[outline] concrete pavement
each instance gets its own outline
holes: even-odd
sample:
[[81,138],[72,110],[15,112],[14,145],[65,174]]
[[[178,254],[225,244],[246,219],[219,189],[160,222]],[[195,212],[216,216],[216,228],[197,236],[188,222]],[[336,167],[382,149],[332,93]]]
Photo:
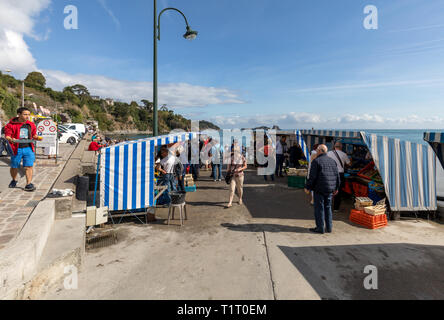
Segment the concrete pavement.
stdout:
[[[208,177],[209,173],[203,172],[204,180],[198,182],[198,192],[187,195],[189,221],[181,229],[177,220],[170,226],[166,226],[167,210],[161,209],[157,211],[158,222],[147,226],[134,224],[130,220],[125,224],[116,227],[119,241],[117,245],[87,252],[84,265],[79,275],[78,290],[64,290],[62,283],[48,292],[42,299],[284,299],[444,299],[444,275],[438,268],[444,264],[444,225],[434,222],[405,219],[390,223],[388,227],[378,230],[368,230],[348,222],[348,210],[335,214],[334,233],[327,235],[310,234],[307,229],[314,226],[312,210],[303,191],[286,188],[285,179],[280,179],[276,184],[266,183],[251,171],[246,175],[244,206],[235,205],[230,209],[223,208],[228,199],[228,188],[224,182],[213,183]],[[379,290],[369,291],[364,288],[364,268],[369,265],[377,266]]]
[[2,177],[1,182],[3,189],[0,195],[0,250],[10,243],[18,234],[23,227],[32,212],[41,200],[45,198],[64,166],[64,165],[74,149],[74,145],[60,144],[60,158],[56,167],[54,159],[50,160],[42,154],[40,147],[37,151],[36,163],[34,169],[33,183],[36,187],[36,191],[31,193],[22,190],[26,184],[26,180],[23,176],[19,181],[16,189],[7,189],[10,181],[9,169],[4,167],[9,164],[9,159],[1,158],[2,168]]

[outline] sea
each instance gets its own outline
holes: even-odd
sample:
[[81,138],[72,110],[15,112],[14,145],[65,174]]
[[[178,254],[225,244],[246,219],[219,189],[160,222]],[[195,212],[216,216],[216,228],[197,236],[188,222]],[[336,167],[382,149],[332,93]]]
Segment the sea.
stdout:
[[[407,129],[403,130],[399,129],[393,130],[384,130],[381,129],[377,130],[363,130],[366,132],[388,137],[416,143],[420,144],[427,145],[427,142],[423,140],[424,132],[444,132],[444,129],[436,130],[430,130],[426,129],[422,130],[418,129]],[[444,197],[444,170],[438,160],[437,165],[437,190],[438,196]],[[129,135],[127,136],[123,136],[125,140],[134,140],[146,138],[149,136],[145,135]],[[350,129],[349,131],[362,131],[362,129]],[[345,129],[341,129],[342,131]]]

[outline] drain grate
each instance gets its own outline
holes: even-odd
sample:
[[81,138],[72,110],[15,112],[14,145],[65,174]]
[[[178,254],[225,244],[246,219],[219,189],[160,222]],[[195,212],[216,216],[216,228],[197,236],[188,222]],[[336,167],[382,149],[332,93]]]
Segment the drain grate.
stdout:
[[94,232],[91,234],[87,234],[86,244],[86,248],[87,250],[107,247],[113,245],[117,243],[117,235],[115,231],[113,230],[107,230],[109,231],[101,232]]

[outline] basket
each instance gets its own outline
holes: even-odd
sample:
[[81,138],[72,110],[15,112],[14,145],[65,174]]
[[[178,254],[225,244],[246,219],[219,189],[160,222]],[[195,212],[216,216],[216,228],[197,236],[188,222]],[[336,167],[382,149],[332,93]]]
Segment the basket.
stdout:
[[372,230],[382,228],[388,225],[387,215],[383,214],[384,215],[377,215],[375,216],[367,214],[365,211],[353,210],[351,210],[350,218],[349,218],[351,222],[355,223],[364,227]]
[[378,206],[373,206],[367,207],[364,209],[367,214],[375,216],[380,215],[382,215],[386,213],[386,207],[382,205],[376,205]]
[[294,188],[301,189],[305,188],[306,177],[294,176],[288,176],[288,187]]
[[171,204],[183,204],[185,202],[186,192],[170,192],[171,202]]
[[373,204],[373,200],[367,197],[357,197],[356,199],[355,206],[365,207],[374,205]]

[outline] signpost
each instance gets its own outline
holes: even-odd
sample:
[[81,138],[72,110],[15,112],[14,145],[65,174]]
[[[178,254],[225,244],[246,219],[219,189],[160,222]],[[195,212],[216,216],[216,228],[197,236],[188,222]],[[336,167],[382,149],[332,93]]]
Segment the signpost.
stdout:
[[58,149],[57,136],[58,131],[57,129],[57,125],[53,120],[49,119],[39,122],[39,123],[37,127],[37,135],[43,137],[42,141],[37,142],[37,146],[42,147],[55,148],[56,152],[55,163],[57,164]]

